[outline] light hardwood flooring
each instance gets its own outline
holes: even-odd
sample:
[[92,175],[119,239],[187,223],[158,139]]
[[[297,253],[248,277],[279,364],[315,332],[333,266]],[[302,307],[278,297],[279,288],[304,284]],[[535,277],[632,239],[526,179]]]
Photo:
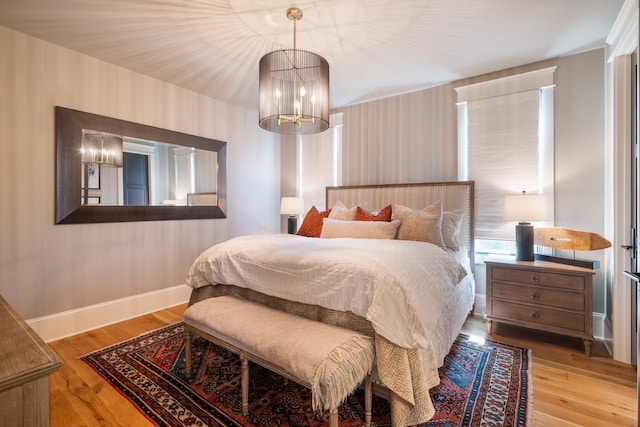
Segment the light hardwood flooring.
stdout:
[[[602,343],[595,342],[592,357],[585,357],[581,340],[564,337],[501,324],[497,324],[490,339],[532,349],[532,376],[534,387],[534,403],[533,426],[582,426],[596,426],[637,426],[636,399],[636,368],[613,361],[607,354]],[[141,426],[152,425],[121,394],[108,384],[86,364],[79,359],[82,355],[180,320],[186,305],[182,305],[50,343],[50,345],[63,360],[64,364],[51,378],[51,426]],[[465,324],[463,332],[487,338],[485,325],[481,318],[470,318]]]

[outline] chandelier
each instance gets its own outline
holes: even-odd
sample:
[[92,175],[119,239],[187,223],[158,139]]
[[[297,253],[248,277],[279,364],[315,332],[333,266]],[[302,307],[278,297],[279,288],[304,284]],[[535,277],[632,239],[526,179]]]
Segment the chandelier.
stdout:
[[123,167],[123,137],[103,132],[82,129],[83,130],[81,150],[82,158],[82,162],[86,164],[96,164],[119,167]]
[[327,61],[319,55],[303,50],[297,50],[296,41],[296,23],[304,16],[299,8],[291,7],[286,12],[288,19],[293,21],[293,49],[283,49],[266,54],[261,59],[259,65],[259,126],[273,132],[287,134],[308,134],[321,132],[329,128],[329,66]]

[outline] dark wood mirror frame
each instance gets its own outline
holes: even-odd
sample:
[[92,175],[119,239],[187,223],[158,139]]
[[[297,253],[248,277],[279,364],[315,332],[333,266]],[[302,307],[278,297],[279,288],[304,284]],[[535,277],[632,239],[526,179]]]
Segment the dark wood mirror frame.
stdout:
[[[114,222],[173,220],[226,218],[226,177],[227,167],[226,142],[182,133],[56,106],[55,111],[56,165],[56,193],[55,224],[101,223]],[[120,135],[218,152],[217,194],[218,206],[111,206],[81,205],[81,155],[82,129],[90,129]]]

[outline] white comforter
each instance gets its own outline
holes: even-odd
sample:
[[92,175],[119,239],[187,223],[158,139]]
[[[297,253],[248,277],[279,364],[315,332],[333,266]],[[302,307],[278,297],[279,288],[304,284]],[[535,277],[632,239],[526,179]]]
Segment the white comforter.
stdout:
[[239,236],[209,248],[196,259],[188,273],[187,284],[194,288],[212,284],[227,284],[248,288],[269,295],[342,311],[350,311],[369,320],[377,333],[398,346],[406,348],[429,348],[429,333],[434,327],[447,299],[467,273],[453,256],[433,244],[413,241],[339,238],[335,239],[311,238],[285,234]]

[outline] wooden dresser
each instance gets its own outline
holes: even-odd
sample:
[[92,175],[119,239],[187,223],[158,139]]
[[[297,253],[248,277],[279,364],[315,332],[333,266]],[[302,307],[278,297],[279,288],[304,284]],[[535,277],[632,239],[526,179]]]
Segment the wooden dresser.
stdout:
[[49,426],[50,406],[49,375],[57,370],[62,364],[61,360],[33,330],[22,320],[8,303],[0,295],[0,425],[13,427],[44,426]]
[[487,285],[486,296],[486,324],[488,333],[492,334],[492,325],[495,321],[582,338],[585,346],[585,353],[590,357],[593,338],[592,327],[592,282],[595,271],[590,269],[545,261],[518,261],[509,257],[489,257],[485,260]]

